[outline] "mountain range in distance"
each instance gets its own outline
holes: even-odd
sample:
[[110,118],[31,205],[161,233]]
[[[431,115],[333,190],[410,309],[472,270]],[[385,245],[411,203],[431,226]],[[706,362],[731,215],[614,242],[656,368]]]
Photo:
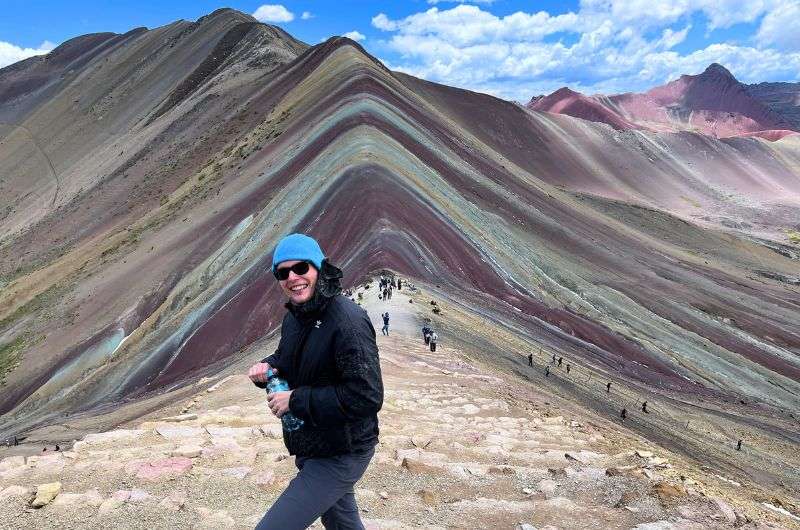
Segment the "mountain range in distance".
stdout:
[[546,96],[536,96],[526,105],[530,109],[564,114],[591,121],[605,123],[618,130],[634,129],[665,132],[692,131],[720,138],[744,136],[756,136],[772,141],[800,132],[800,83],[772,83],[742,84],[724,66],[713,63],[698,75],[685,75],[664,85],[653,88],[643,93],[627,93],[612,95],[585,95],[563,87]]

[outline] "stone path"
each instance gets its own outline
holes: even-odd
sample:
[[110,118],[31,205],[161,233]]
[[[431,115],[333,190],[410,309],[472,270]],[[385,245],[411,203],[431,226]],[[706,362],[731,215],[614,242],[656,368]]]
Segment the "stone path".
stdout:
[[[525,383],[503,381],[485,368],[468,363],[445,339],[436,354],[429,351],[418,334],[420,303],[411,304],[403,293],[396,293],[391,302],[378,302],[373,288],[363,302],[376,324],[386,391],[381,420],[381,442],[371,465],[355,492],[367,529],[432,528],[551,528],[596,528],[679,529],[746,527],[778,527],[753,523],[730,503],[705,491],[702,481],[683,476],[664,451],[620,443],[626,437],[594,419],[556,413],[520,398],[530,392]],[[293,460],[283,447],[279,421],[267,412],[264,393],[252,386],[244,375],[234,374],[197,393],[190,401],[121,429],[86,436],[67,451],[0,460],[0,528],[252,528],[294,475]],[[389,310],[392,317],[390,337],[380,336],[380,312]],[[270,347],[252,354],[256,360]]]

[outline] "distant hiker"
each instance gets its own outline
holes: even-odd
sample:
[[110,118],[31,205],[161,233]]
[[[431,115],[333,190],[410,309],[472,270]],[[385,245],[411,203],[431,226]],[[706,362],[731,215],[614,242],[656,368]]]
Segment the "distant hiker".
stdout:
[[382,315],[383,321],[382,333],[387,336],[389,335],[389,321],[390,317],[388,312],[386,312]]
[[649,413],[649,411],[647,409],[647,401],[644,401],[642,404],[642,411],[645,413]]
[[283,439],[289,454],[294,455],[298,473],[272,505],[257,526],[256,530],[308,528],[319,516],[325,528],[363,528],[354,494],[354,486],[361,478],[373,457],[378,439],[378,412],[382,407],[384,393],[375,331],[367,312],[340,294],[342,271],[330,263],[314,239],[300,234],[292,234],[282,239],[274,250],[271,270],[288,302],[281,328],[280,342],[275,352],[250,368],[248,376],[259,388],[267,387],[268,372],[277,374],[288,383],[291,390],[271,392],[266,396],[271,412],[280,419],[289,412],[304,423],[291,432],[284,424]]
[[555,364],[556,362],[556,356],[554,353],[552,356],[552,364]]
[[438,337],[435,331],[432,331],[430,335],[429,334],[430,347],[430,351],[435,353],[437,345]]
[[606,386],[606,389],[607,393],[610,393],[610,389],[612,384],[611,382],[608,382]]
[[623,421],[626,419],[627,415],[627,409],[625,408],[624,407],[621,411],[620,416]]
[[55,447],[55,451],[60,451],[60,446],[57,444]]
[[399,277],[397,280],[397,287],[398,291],[402,289],[402,281]]
[[425,344],[428,345],[430,342],[430,338],[432,331],[432,329],[426,326],[423,329],[423,335]]
[[389,290],[388,288],[384,288],[383,293],[383,297],[384,301],[388,300],[389,298]]
[[571,369],[571,365],[568,363],[566,366],[566,373],[569,374]]
[[563,358],[564,357],[559,357],[558,360],[558,367],[561,367],[562,366]]
[[548,377],[549,377],[550,373],[550,369],[549,365],[546,365],[545,370],[545,376]]
[[533,366],[533,355],[531,354],[529,354],[528,359],[528,366],[531,367]]
[[741,447],[742,447],[743,440],[739,439],[737,443],[737,451],[741,451]]
[[392,297],[392,290],[393,290],[390,286],[388,289],[388,296],[390,300]]

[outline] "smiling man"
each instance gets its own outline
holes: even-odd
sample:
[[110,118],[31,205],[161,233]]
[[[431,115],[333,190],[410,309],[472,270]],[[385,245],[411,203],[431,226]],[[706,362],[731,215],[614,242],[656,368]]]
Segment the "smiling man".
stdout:
[[298,473],[257,526],[258,530],[270,529],[285,530],[307,528],[320,515],[326,529],[363,529],[352,488],[366,470],[378,440],[378,413],[383,403],[383,387],[375,331],[365,310],[341,294],[341,271],[329,263],[317,242],[307,235],[293,234],[281,239],[273,254],[272,271],[288,301],[286,305],[288,311],[283,320],[279,345],[275,353],[249,368],[249,377],[259,387],[266,387],[268,369],[272,368],[289,383],[290,391],[270,393],[267,400],[272,413],[280,418],[289,411],[305,423],[297,430],[283,430],[284,443],[294,458]]

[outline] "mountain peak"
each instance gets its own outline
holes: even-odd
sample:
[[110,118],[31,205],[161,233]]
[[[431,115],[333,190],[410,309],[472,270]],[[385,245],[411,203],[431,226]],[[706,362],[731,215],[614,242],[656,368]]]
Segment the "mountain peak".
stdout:
[[707,77],[722,77],[727,78],[732,80],[736,80],[732,73],[727,69],[723,66],[717,63],[712,63],[698,76]]

